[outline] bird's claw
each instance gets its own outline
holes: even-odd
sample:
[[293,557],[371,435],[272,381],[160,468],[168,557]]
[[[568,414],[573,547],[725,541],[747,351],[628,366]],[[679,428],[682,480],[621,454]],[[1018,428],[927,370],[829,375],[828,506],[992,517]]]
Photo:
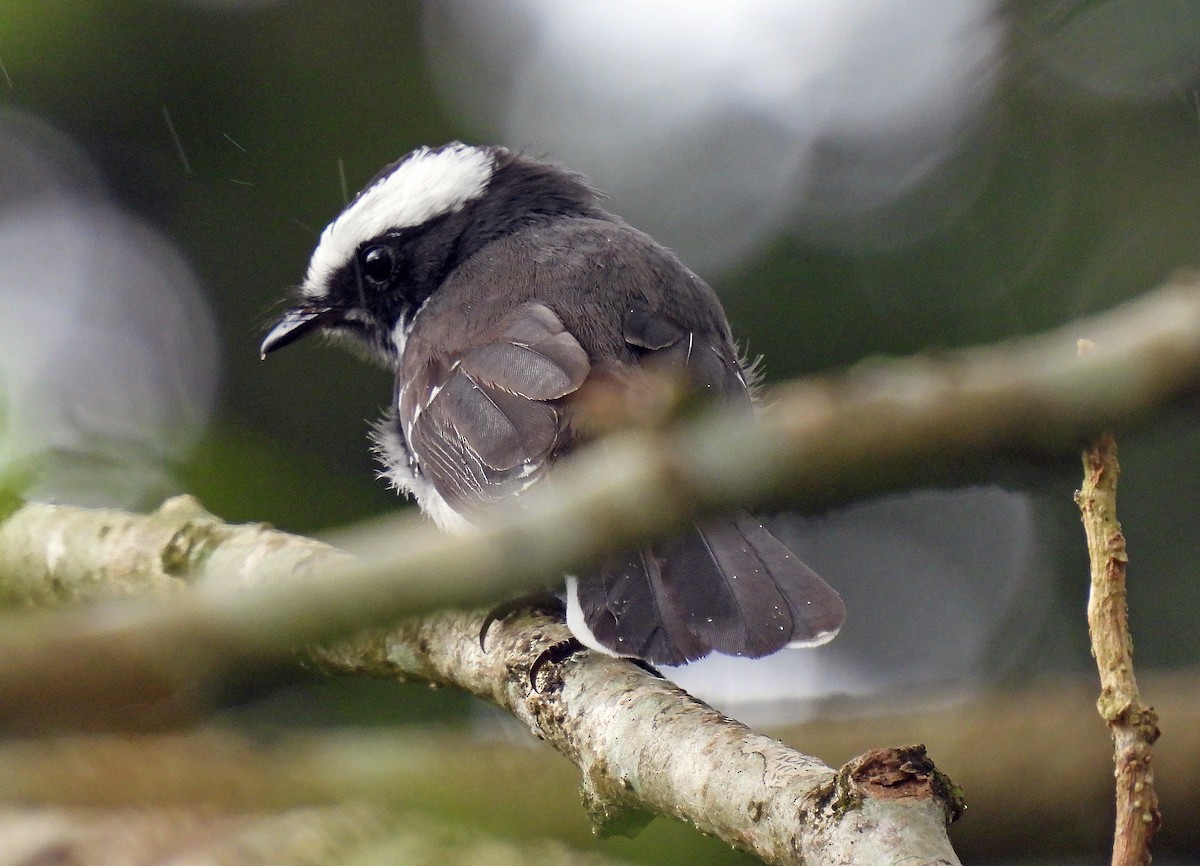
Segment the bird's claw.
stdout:
[[574,638],[557,642],[541,652],[531,665],[529,671],[529,680],[530,686],[534,692],[538,692],[537,679],[538,675],[544,666],[548,664],[557,664],[565,661],[572,656],[587,649],[584,645]]
[[549,591],[539,591],[522,595],[499,603],[488,612],[481,625],[479,633],[480,650],[486,652],[486,638],[492,624],[505,619],[517,612],[530,610],[560,617],[565,616],[565,608],[563,600]]

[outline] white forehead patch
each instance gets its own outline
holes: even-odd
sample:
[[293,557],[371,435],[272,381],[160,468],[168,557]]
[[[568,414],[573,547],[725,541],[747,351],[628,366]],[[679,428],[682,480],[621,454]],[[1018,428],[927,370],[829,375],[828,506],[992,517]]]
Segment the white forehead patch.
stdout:
[[417,150],[393,171],[366,189],[325,228],[311,259],[301,292],[310,297],[324,294],[328,280],[336,270],[348,262],[360,244],[389,230],[418,226],[435,216],[456,211],[468,202],[482,194],[493,172],[494,155],[487,149],[455,143],[435,151],[427,147]]

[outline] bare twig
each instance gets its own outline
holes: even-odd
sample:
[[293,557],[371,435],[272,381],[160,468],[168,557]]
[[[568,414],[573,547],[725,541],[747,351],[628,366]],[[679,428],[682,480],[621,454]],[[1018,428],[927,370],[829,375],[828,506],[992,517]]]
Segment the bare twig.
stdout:
[[1142,866],[1150,862],[1150,843],[1161,822],[1151,763],[1153,746],[1159,735],[1157,713],[1142,703],[1134,673],[1126,598],[1127,547],[1116,513],[1116,488],[1120,470],[1115,437],[1104,433],[1083,453],[1084,481],[1076,496],[1087,536],[1091,577],[1087,614],[1093,654],[1097,662],[1102,689],[1096,706],[1110,727],[1114,748],[1117,814],[1112,857],[1112,866]]

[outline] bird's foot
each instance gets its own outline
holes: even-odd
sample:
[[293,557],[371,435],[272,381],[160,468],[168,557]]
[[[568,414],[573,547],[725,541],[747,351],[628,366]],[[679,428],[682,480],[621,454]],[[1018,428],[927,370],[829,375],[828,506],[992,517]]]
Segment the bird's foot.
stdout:
[[529,671],[529,682],[533,691],[538,693],[537,678],[539,673],[546,664],[557,664],[565,661],[574,655],[587,649],[584,645],[574,638],[569,639],[555,643],[540,653],[531,665]]
[[565,605],[562,599],[550,591],[543,590],[531,592],[502,602],[489,611],[480,627],[479,642],[481,650],[486,651],[486,640],[489,629],[493,623],[501,621],[518,612],[525,611],[537,612],[561,618],[565,616]]
[[[530,668],[529,675],[530,685],[535,692],[539,691],[537,685],[537,678],[539,673],[545,665],[561,663],[578,653],[589,649],[575,638],[571,638],[554,644],[542,652],[534,661]],[[661,672],[649,663],[641,659],[632,657],[621,657],[625,660],[658,679],[665,679]]]
[[647,673],[658,679],[666,679],[666,677],[656,668],[648,662],[638,658],[630,657],[626,657],[626,660],[633,664]]

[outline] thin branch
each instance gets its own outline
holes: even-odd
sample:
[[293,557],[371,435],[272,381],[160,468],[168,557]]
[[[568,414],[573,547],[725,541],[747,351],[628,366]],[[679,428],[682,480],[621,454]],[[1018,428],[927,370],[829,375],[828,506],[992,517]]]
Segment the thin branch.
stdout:
[[1144,866],[1150,862],[1150,843],[1161,822],[1151,763],[1154,744],[1160,735],[1156,711],[1142,703],[1133,669],[1132,641],[1128,626],[1126,583],[1127,547],[1116,513],[1116,489],[1120,470],[1115,437],[1104,433],[1083,454],[1084,480],[1076,495],[1087,537],[1091,577],[1087,615],[1093,655],[1096,660],[1102,687],[1097,708],[1110,727],[1114,749],[1117,812],[1112,857],[1112,866]]
[[[102,581],[122,575],[214,576],[196,597],[137,602],[35,622],[0,622],[0,726],[66,720],[75,725],[124,715],[133,696],[169,718],[179,694],[241,666],[285,655],[291,648],[448,605],[487,604],[591,563],[606,552],[669,533],[696,516],[744,504],[819,504],[915,482],[936,467],[962,466],[966,456],[1063,453],[1103,426],[1133,419],[1200,386],[1200,285],[1180,283],[1097,318],[1039,337],[927,359],[870,363],[839,377],[783,387],[761,424],[728,415],[701,418],[675,429],[633,431],[613,436],[564,465],[555,477],[469,537],[450,538],[410,518],[382,526],[353,545],[357,558],[338,555],[257,527],[228,527],[179,499],[155,515],[145,547],[126,542],[146,529],[118,512],[83,513],[30,504],[0,524],[0,575],[21,582],[36,596],[61,583]],[[1081,328],[1099,337],[1102,348],[1077,359],[1073,339]]]

